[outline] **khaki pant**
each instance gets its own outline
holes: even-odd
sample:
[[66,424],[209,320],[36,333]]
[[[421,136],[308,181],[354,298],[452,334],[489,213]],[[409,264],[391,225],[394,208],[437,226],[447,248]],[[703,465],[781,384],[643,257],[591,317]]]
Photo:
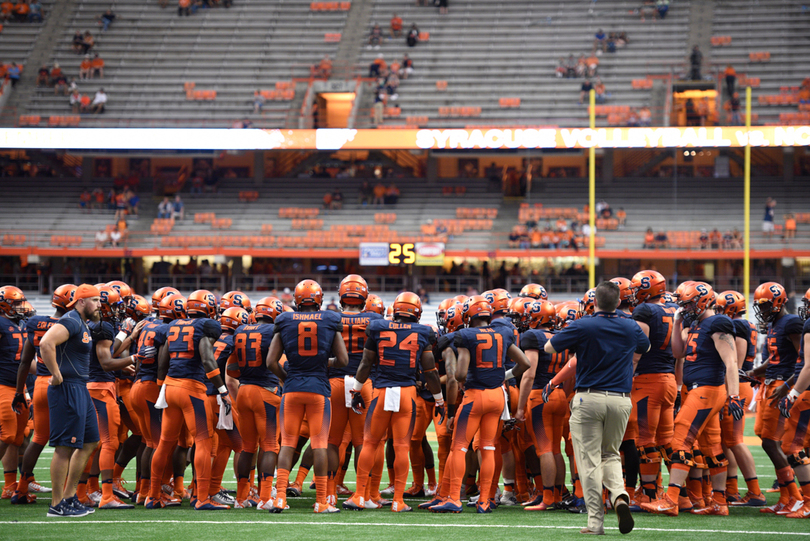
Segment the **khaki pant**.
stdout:
[[630,397],[610,396],[597,391],[592,393],[584,392],[576,392],[571,402],[570,429],[576,462],[583,490],[585,503],[588,511],[588,529],[597,532],[602,532],[604,519],[603,486],[609,490],[611,503],[615,502],[616,498],[622,495],[627,496],[624,485],[619,449],[632,408]]

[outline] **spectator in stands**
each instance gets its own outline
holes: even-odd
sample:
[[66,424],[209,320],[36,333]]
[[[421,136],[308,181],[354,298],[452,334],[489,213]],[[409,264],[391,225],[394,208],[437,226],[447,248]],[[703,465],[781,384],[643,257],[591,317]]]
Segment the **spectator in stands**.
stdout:
[[103,248],[107,243],[109,239],[106,229],[102,228],[95,234],[95,248]]
[[578,59],[575,70],[577,77],[585,77],[587,73],[587,65],[584,54],[581,54]]
[[103,14],[98,17],[98,21],[102,28],[101,33],[106,32],[110,25],[116,18],[116,16],[111,9],[107,9]]
[[596,83],[594,87],[595,91],[595,99],[596,103],[602,104],[606,102],[607,96],[605,86],[602,82],[600,78],[597,78]]
[[29,18],[30,11],[30,7],[27,0],[19,0],[14,9],[14,14],[17,21],[22,22],[27,22]]
[[115,193],[115,213],[114,218],[117,220],[125,216],[127,212],[127,201],[123,191]]
[[593,47],[592,52],[597,54],[601,54],[605,49],[606,41],[607,37],[603,30],[599,28],[596,33],[594,37]]
[[721,245],[722,239],[722,235],[717,228],[714,228],[709,235],[709,239],[710,243],[712,249],[719,249]]
[[444,15],[448,13],[448,0],[438,0],[439,14],[440,14]]
[[171,218],[172,212],[172,204],[168,197],[164,197],[163,201],[158,205],[158,213],[157,217],[160,219],[167,219]]
[[743,248],[743,237],[740,231],[735,228],[733,232],[733,236],[732,245],[733,249],[737,249],[738,250]]
[[91,194],[87,188],[85,188],[80,196],[80,200],[79,205],[82,210],[86,212],[90,212]]
[[140,197],[128,187],[127,187],[125,191],[125,197],[127,204],[127,209],[128,213],[134,215],[138,215]]
[[261,91],[257,89],[254,93],[253,98],[253,106],[254,114],[260,113],[265,102],[265,98],[262,96]]
[[92,61],[89,54],[86,54],[80,65],[79,74],[80,80],[85,80],[90,78],[90,76],[92,65]]
[[611,32],[608,36],[605,46],[605,50],[609,53],[615,53],[617,49],[617,33]]
[[184,15],[189,16],[191,13],[191,0],[178,0],[178,16],[182,16]]
[[107,101],[108,101],[107,95],[104,91],[104,88],[99,88],[94,97],[92,104],[94,114],[99,114],[104,113]]
[[623,48],[629,44],[629,40],[626,32],[623,31],[615,34],[615,42],[616,48]]
[[651,127],[651,111],[647,105],[638,110],[638,125],[641,127]]
[[332,297],[326,307],[326,310],[329,310],[335,312],[339,312],[340,310],[336,302],[334,297]]
[[545,248],[548,246],[543,246],[543,235],[537,227],[533,227],[529,232],[530,247],[535,248],[541,248],[541,247]]
[[723,249],[727,250],[732,249],[734,238],[731,230],[727,230],[723,235],[722,239],[723,243]]
[[411,28],[410,28],[406,37],[406,42],[407,46],[411,47],[415,47],[419,40],[419,30],[416,23],[412,23]]
[[376,59],[372,63],[369,68],[369,77],[378,77],[382,76],[387,69],[387,63],[385,62],[383,53],[379,53]]
[[332,68],[332,61],[327,53],[320,62],[318,66],[318,76],[321,78],[327,79],[331,76]]
[[648,228],[645,234],[643,248],[646,249],[655,249],[655,235],[652,228]]
[[82,53],[86,54],[95,46],[95,40],[89,30],[84,33],[82,44]]
[[586,79],[581,86],[581,90],[580,94],[579,103],[581,105],[583,104],[584,100],[589,99],[589,94],[593,87],[590,79]]
[[659,231],[655,236],[655,243],[656,247],[662,249],[669,248],[669,242],[667,234],[663,231]]
[[79,114],[80,112],[82,95],[79,93],[78,89],[74,89],[69,98],[69,103],[72,109],[73,114]]
[[787,242],[791,242],[795,237],[797,226],[797,222],[794,214],[788,214],[785,218],[785,228],[784,226],[785,233],[784,237]]
[[373,188],[373,196],[374,194],[373,203],[376,206],[382,206],[385,202],[386,189],[384,185],[379,181]]
[[373,190],[368,181],[364,181],[361,185],[359,190],[358,203],[362,205],[368,204],[372,202],[373,194]]
[[100,57],[98,53],[96,52],[91,62],[91,67],[90,78],[97,76],[102,79],[104,75],[104,60]]
[[12,62],[10,67],[6,70],[6,75],[9,79],[11,81],[12,87],[16,86],[20,79],[21,71],[19,67],[16,62]]
[[92,191],[93,200],[91,203],[91,207],[99,210],[103,208],[104,198],[104,194],[102,190],[97,187]]
[[368,44],[369,50],[372,46],[376,49],[379,49],[383,37],[381,28],[376,22],[369,33]]
[[179,194],[177,194],[174,201],[172,205],[172,218],[183,220],[184,218],[184,205]]
[[0,3],[0,18],[3,21],[8,21],[12,17],[14,6],[13,2],[7,1],[3,1],[5,2]]
[[730,125],[734,125],[737,126],[742,125],[741,108],[741,103],[739,97],[739,95],[736,91],[728,101],[726,106],[730,113]]
[[732,65],[728,64],[724,72],[726,83],[726,88],[727,92],[730,97],[734,95],[734,91],[736,80],[736,72]]
[[557,63],[555,70],[555,78],[562,78],[566,77],[567,73],[566,62],[564,57],[560,57]]
[[695,45],[690,56],[690,63],[691,67],[690,80],[702,80],[701,72],[702,58],[703,56],[699,48],[699,46]]
[[43,22],[43,15],[42,6],[39,0],[34,0],[29,4],[30,10],[28,17],[29,22]]
[[566,73],[566,78],[576,78],[576,61],[573,54],[570,54],[565,63]]
[[398,75],[392,70],[386,80],[386,91],[390,97],[391,100],[398,100],[398,94],[397,92],[400,81]]
[[327,210],[333,208],[332,205],[332,194],[331,192],[327,192],[323,197],[323,208]]
[[392,39],[399,38],[402,34],[403,22],[401,18],[395,13],[394,14],[390,22],[390,34]]
[[592,54],[585,60],[587,67],[587,77],[591,78],[595,76],[598,68],[599,63],[599,59],[596,55]]
[[332,209],[343,209],[343,197],[342,193],[338,187],[335,187],[332,193]]
[[617,212],[616,216],[618,223],[618,228],[622,230],[625,226],[627,214],[623,207],[620,207]]
[[117,247],[122,238],[122,234],[119,230],[117,224],[110,233],[110,241],[113,247]]
[[49,84],[50,71],[47,66],[48,65],[43,64],[39,70],[36,82],[36,87],[41,87],[50,85]]
[[385,205],[393,205],[397,204],[400,195],[400,191],[396,185],[392,182],[388,187],[385,194],[384,201]]
[[699,241],[699,249],[709,249],[709,240],[710,242],[709,235],[707,229],[703,228],[700,232]]
[[72,41],[72,48],[74,52],[78,54],[82,52],[84,40],[83,36],[80,31],[77,30],[74,34]]
[[668,13],[669,6],[670,0],[656,0],[656,7],[659,19],[665,19]]
[[404,80],[408,78],[414,71],[414,67],[412,59],[411,60],[406,52],[401,63],[401,67],[399,71],[399,77]]
[[69,95],[78,90],[78,86],[75,78],[71,78],[71,81],[69,85],[67,83],[64,76],[59,76],[56,80],[54,88],[54,93],[55,95],[61,92],[64,95]]

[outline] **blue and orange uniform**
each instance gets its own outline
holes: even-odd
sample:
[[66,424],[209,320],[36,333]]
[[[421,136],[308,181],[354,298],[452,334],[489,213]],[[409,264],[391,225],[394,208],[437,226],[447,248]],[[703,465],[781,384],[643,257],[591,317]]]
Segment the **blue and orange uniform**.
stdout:
[[[213,449],[215,454],[212,470],[211,482],[208,495],[213,495],[222,490],[222,479],[232,451],[235,455],[243,451],[243,441],[239,429],[239,420],[237,408],[232,408],[233,429],[223,429],[215,428],[215,444]],[[221,374],[226,374],[228,361],[234,349],[234,338],[233,331],[227,330],[223,325],[223,333],[215,343],[213,347],[214,357]],[[208,398],[219,421],[219,409],[215,390],[209,380],[206,385]]]
[[[17,323],[5,317],[0,317],[0,441],[3,445],[4,452],[7,445],[13,448],[18,447],[22,444],[28,422],[28,407],[23,404],[18,415],[11,406],[16,393],[18,370],[25,339],[24,334]],[[10,471],[4,471],[4,482],[3,497],[11,497],[13,492],[16,488],[16,467]]]
[[409,467],[408,453],[416,419],[416,382],[423,353],[435,343],[435,333],[430,327],[414,322],[377,319],[369,324],[366,333],[365,349],[373,353],[376,359],[377,372],[374,377],[372,398],[367,410],[362,451],[358,459],[356,496],[364,495],[370,472],[379,446],[386,434],[392,439],[395,451],[394,472],[394,502],[404,506],[404,495]]
[[[733,320],[736,336],[745,342],[745,356],[741,368],[746,372],[753,369],[753,363],[756,353],[756,346],[758,333],[755,324],[745,319],[739,318]],[[736,421],[729,413],[726,405],[721,421],[721,428],[723,444],[728,449],[744,443],[745,417]],[[739,396],[745,407],[749,407],[754,398],[754,392],[750,382],[739,381]]]
[[[444,474],[446,466],[446,462],[450,452],[452,443],[452,431],[447,429],[448,417],[442,423],[440,418],[434,415],[434,427],[438,443],[438,449],[437,453],[438,461],[438,479],[444,482]],[[440,377],[447,378],[446,370],[447,368],[444,359],[444,353],[448,348],[452,351],[454,356],[457,357],[458,353],[457,349],[454,343],[454,331],[443,335],[439,336],[433,349],[434,357]],[[442,385],[442,391],[446,401],[448,397],[446,383]],[[454,408],[457,404],[452,405]]]
[[[794,468],[804,465],[810,465],[810,457],[806,456],[804,449],[810,446],[810,388],[803,391],[796,399],[790,413],[790,417],[785,423],[785,428],[782,440],[782,451],[787,456],[790,466]],[[810,318],[803,325],[799,352],[794,373],[796,380],[804,367],[806,353],[804,349],[805,339],[810,333]],[[810,490],[805,484],[802,488],[805,506],[808,502],[807,495]]]
[[[166,342],[169,325],[158,320],[147,323],[141,330],[138,340],[138,351],[140,362],[130,394],[134,414],[147,448],[156,449],[160,439],[162,411],[155,408],[161,390],[157,384],[158,371],[157,352]],[[157,351],[153,357],[146,357],[143,352],[152,347]]]
[[[265,361],[274,333],[274,325],[269,322],[240,326],[232,337],[233,351],[228,361],[227,370],[232,377],[238,378],[240,385],[236,402],[244,453],[252,455],[258,447],[265,453],[277,454],[279,450],[278,435],[278,423],[281,401],[278,377],[268,369]],[[271,497],[274,470],[264,471],[259,467],[262,478],[260,499],[264,502],[271,502]],[[237,501],[243,501],[248,498],[249,480],[240,476],[237,497]]]
[[159,501],[163,470],[185,423],[196,446],[194,461],[197,494],[204,499],[208,496],[212,464],[211,457],[215,413],[206,397],[206,374],[200,352],[200,341],[205,340],[215,341],[222,334],[221,325],[213,319],[202,317],[193,319],[178,319],[168,325],[166,346],[170,363],[165,381],[165,398],[167,405],[163,412],[160,441],[152,460],[150,499]]
[[34,434],[31,441],[42,446],[47,445],[49,433],[49,421],[47,395],[48,386],[51,375],[47,367],[41,358],[39,347],[41,339],[50,328],[58,322],[59,318],[48,316],[34,316],[27,321],[25,326],[27,339],[34,346],[36,362],[36,378],[31,405],[33,413],[34,427]]

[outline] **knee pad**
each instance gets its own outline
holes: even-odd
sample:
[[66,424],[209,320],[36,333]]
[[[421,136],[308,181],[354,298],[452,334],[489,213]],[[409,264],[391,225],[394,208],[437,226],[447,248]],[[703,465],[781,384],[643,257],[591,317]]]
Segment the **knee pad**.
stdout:
[[708,466],[706,462],[703,453],[698,449],[696,447],[693,451],[693,462],[690,466],[702,469],[708,469]]
[[658,448],[654,447],[644,447],[640,446],[636,448],[638,449],[639,459],[640,463],[652,464],[656,464],[661,462],[661,457],[659,453]]
[[687,451],[676,451],[671,454],[670,461],[673,464],[681,464],[688,467],[695,467],[695,462],[693,459],[693,455]]
[[715,469],[726,467],[728,465],[728,461],[723,453],[715,456],[706,456],[706,462],[710,470]]
[[673,451],[671,447],[658,446],[658,451],[660,456],[667,467],[671,465],[670,457]]
[[795,453],[787,456],[787,459],[791,467],[794,468],[805,465],[810,465],[810,459],[804,450]]

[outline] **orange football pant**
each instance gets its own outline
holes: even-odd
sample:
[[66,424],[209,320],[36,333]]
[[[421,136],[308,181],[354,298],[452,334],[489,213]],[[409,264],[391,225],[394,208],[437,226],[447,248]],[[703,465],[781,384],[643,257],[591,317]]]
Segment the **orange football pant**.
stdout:
[[[677,453],[682,452],[691,454],[697,439],[701,450],[706,457],[722,455],[720,432],[719,414],[726,402],[727,396],[725,386],[720,386],[701,386],[687,391],[684,395],[682,390],[682,405],[675,422],[675,429],[672,443],[673,457]],[[673,461],[672,469],[690,470],[689,466]]]
[[38,376],[35,381],[34,392],[32,398],[32,402],[34,426],[34,434],[31,441],[41,446],[46,446],[49,440],[49,410],[47,394],[50,376]]
[[[353,412],[350,407],[346,407],[345,396],[345,381],[343,377],[330,379],[331,389],[331,421],[328,440],[329,445],[341,446],[347,425],[351,432],[351,443],[355,448],[363,445],[363,436],[366,412],[359,415]],[[369,404],[372,398],[372,386],[370,378],[362,387],[361,394],[366,404]]]
[[115,456],[119,446],[119,428],[121,424],[120,412],[115,389],[115,383],[88,383],[88,389],[97,413],[100,438],[98,461],[100,470],[113,470],[115,465]]

